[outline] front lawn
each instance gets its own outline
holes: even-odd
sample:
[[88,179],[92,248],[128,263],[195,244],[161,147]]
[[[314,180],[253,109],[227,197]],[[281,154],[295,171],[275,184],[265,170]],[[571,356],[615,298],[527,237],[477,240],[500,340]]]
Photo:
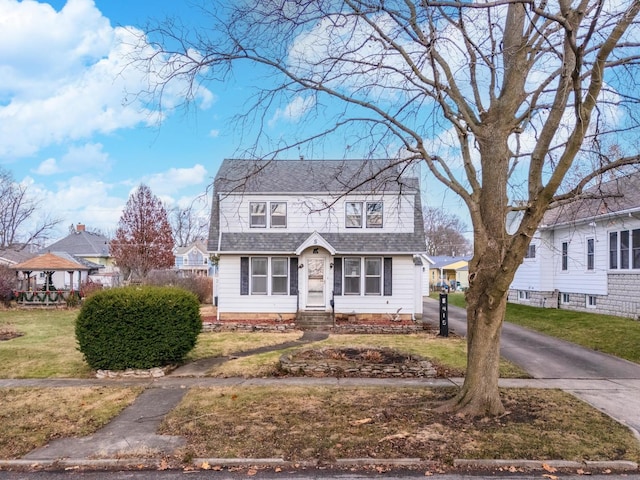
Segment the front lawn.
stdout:
[[[545,334],[572,342],[588,348],[610,354],[640,364],[640,321],[621,317],[561,309],[551,309],[508,303],[505,321],[527,327]],[[450,305],[465,308],[464,294],[450,294],[448,298]]]
[[437,412],[436,407],[455,393],[455,389],[427,388],[382,388],[284,387],[265,387],[194,388],[189,391],[179,406],[165,418],[159,433],[186,437],[187,443],[181,454],[182,458],[204,457],[231,458],[282,458],[292,461],[330,461],[341,458],[419,458],[436,462],[441,466],[451,465],[454,458],[498,459],[567,460],[640,460],[640,445],[628,429],[568,394],[555,390],[510,389],[501,391],[507,412],[496,418],[471,418]]

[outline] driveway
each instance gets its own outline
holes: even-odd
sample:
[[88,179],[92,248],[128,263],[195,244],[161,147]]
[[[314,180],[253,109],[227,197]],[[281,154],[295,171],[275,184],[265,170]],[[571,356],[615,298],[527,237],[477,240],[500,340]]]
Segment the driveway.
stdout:
[[[545,385],[553,384],[585,401],[624,424],[632,428],[635,434],[640,437],[640,371],[640,365],[589,349],[512,324],[504,322],[501,339],[501,353],[503,357],[524,369],[535,379],[545,380]],[[465,337],[467,330],[466,312],[463,308],[448,305],[449,332]],[[425,321],[437,327],[439,318],[439,301],[426,298],[423,304]]]

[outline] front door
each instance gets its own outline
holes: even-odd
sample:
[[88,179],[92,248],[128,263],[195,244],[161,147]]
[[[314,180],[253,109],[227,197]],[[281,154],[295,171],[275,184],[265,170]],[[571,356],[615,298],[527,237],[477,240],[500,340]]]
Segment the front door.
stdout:
[[307,270],[308,274],[307,279],[307,307],[325,307],[325,258],[309,258],[307,261]]

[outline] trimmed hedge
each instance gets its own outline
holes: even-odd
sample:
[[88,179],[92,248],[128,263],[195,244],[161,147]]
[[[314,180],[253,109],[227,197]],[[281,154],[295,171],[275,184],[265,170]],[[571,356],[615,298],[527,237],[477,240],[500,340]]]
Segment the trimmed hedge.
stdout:
[[101,291],[86,299],[77,318],[75,331],[80,350],[91,368],[96,369],[123,370],[129,368],[147,369],[177,363],[194,347],[202,326],[199,310],[199,303],[196,296],[180,288],[144,286],[117,288]]

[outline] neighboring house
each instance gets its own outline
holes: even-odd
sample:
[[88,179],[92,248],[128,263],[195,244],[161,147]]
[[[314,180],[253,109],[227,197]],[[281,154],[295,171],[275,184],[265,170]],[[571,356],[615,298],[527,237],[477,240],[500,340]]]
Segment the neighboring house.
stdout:
[[469,275],[468,264],[470,257],[466,256],[455,257],[447,256],[433,256],[429,258],[434,262],[430,264],[425,280],[430,291],[438,291],[444,288],[455,291],[465,289],[469,287],[468,279]]
[[[69,235],[43,249],[39,253],[51,252],[57,254],[69,255],[89,268],[87,275],[82,281],[88,279],[106,286],[117,286],[119,282],[119,271],[109,251],[109,239],[103,235],[98,233],[87,231],[85,225],[78,224],[71,227]],[[58,275],[54,275],[54,283],[64,281],[65,287],[71,287]]]
[[182,275],[201,276],[213,276],[215,272],[215,268],[210,259],[205,242],[197,241],[184,247],[177,247],[175,253],[175,267]]
[[17,250],[10,248],[5,249],[0,249],[0,265],[11,266],[18,264],[27,260],[35,256],[35,254],[31,253],[26,250]]
[[387,161],[377,160],[332,160],[273,160],[272,161],[224,160],[215,179],[208,251],[219,257],[216,295],[218,319],[268,318],[299,319],[307,312],[332,316],[336,320],[366,321],[372,319],[412,320],[422,317],[421,279],[423,270],[420,255],[425,249],[425,244],[418,177]]
[[562,308],[603,313],[634,318],[640,318],[640,173],[606,182],[589,192],[593,198],[581,199],[548,211],[533,239],[523,262],[517,271],[509,293],[509,301],[553,308]]

